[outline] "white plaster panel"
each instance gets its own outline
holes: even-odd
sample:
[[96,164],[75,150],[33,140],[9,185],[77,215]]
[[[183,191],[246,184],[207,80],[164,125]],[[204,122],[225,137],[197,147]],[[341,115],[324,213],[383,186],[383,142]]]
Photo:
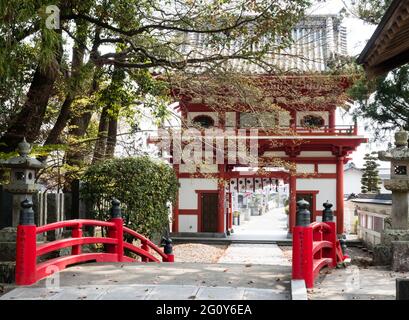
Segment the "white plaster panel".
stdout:
[[285,152],[283,151],[265,151],[263,155],[263,156],[274,157],[285,157],[287,156]]
[[197,225],[198,227],[198,216],[196,215],[179,215],[179,232],[197,232],[198,230]]
[[296,114],[296,120],[297,126],[301,126],[301,120],[304,116],[309,115],[313,115],[322,117],[324,120],[324,125],[328,125],[329,123],[329,112],[327,111],[298,111]]
[[179,167],[179,172],[182,173],[195,173],[196,171],[196,165],[194,164],[180,164]]
[[336,165],[334,164],[318,164],[318,172],[321,173],[336,173]]
[[200,167],[200,172],[203,173],[217,173],[218,171],[218,165],[216,164],[201,164]]
[[334,156],[331,151],[301,151],[300,155],[297,157],[329,157],[333,158]]
[[217,112],[188,112],[187,116],[187,120],[188,126],[190,126],[192,125],[192,121],[196,116],[203,115],[210,116],[214,121],[216,127],[218,126],[219,122],[218,116]]
[[322,210],[322,204],[328,200],[329,202],[333,204],[333,209],[336,209],[336,179],[297,179],[296,186],[297,191],[310,190],[316,190],[320,192],[317,195],[317,201],[316,205],[318,210]]
[[182,178],[178,180],[180,184],[179,193],[179,209],[197,209],[198,203],[198,196],[195,190],[217,190],[217,179],[202,179],[186,178]]
[[361,189],[362,183],[361,185],[361,180],[363,173],[361,170],[351,169],[344,171],[344,194],[349,194],[353,193],[357,194],[361,193]]
[[236,127],[236,112],[226,112],[225,115],[225,123],[226,127]]
[[296,172],[299,173],[314,173],[315,165],[313,164],[302,164],[298,163],[297,165],[296,163]]
[[290,125],[290,121],[291,117],[289,112],[287,111],[279,111],[279,125],[285,127],[291,126]]

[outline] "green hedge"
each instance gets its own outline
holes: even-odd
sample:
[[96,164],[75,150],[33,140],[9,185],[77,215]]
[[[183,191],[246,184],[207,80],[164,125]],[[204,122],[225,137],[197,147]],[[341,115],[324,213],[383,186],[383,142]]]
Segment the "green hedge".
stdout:
[[83,183],[81,189],[81,195],[84,200],[95,205],[96,208],[93,213],[96,219],[105,219],[109,218],[109,213],[107,209],[106,202],[114,198],[120,199],[124,218],[128,227],[148,237],[162,233],[169,223],[169,204],[175,201],[178,188],[178,181],[174,171],[170,166],[163,162],[157,161],[145,156],[141,157],[121,158],[104,161],[89,167],[84,174],[81,179]]

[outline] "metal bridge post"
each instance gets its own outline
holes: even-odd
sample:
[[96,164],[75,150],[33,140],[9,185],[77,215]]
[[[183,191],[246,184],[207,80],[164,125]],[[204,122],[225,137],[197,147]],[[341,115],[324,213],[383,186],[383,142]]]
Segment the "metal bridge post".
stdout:
[[34,222],[34,212],[32,208],[33,203],[26,198],[25,200],[21,202],[20,219],[17,229],[16,258],[16,285],[30,285],[36,282],[36,226]]

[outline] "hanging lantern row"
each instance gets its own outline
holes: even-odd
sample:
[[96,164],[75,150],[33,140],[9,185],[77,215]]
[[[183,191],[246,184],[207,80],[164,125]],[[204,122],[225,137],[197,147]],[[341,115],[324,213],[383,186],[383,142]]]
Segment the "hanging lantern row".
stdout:
[[267,189],[268,190],[277,190],[279,183],[279,179],[261,178],[232,178],[229,185],[230,187],[230,192],[238,192],[242,193],[247,192],[254,192],[257,190]]

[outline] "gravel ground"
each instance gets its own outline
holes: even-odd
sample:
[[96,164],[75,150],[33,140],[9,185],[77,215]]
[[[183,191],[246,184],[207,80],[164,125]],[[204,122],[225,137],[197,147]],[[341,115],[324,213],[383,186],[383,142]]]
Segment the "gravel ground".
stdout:
[[292,262],[292,247],[290,246],[279,246],[279,247],[283,252],[284,257],[290,262]]
[[175,257],[175,262],[184,262],[207,263],[217,263],[218,260],[223,254],[227,248],[227,245],[211,245],[191,243],[183,244],[174,245],[173,249]]

